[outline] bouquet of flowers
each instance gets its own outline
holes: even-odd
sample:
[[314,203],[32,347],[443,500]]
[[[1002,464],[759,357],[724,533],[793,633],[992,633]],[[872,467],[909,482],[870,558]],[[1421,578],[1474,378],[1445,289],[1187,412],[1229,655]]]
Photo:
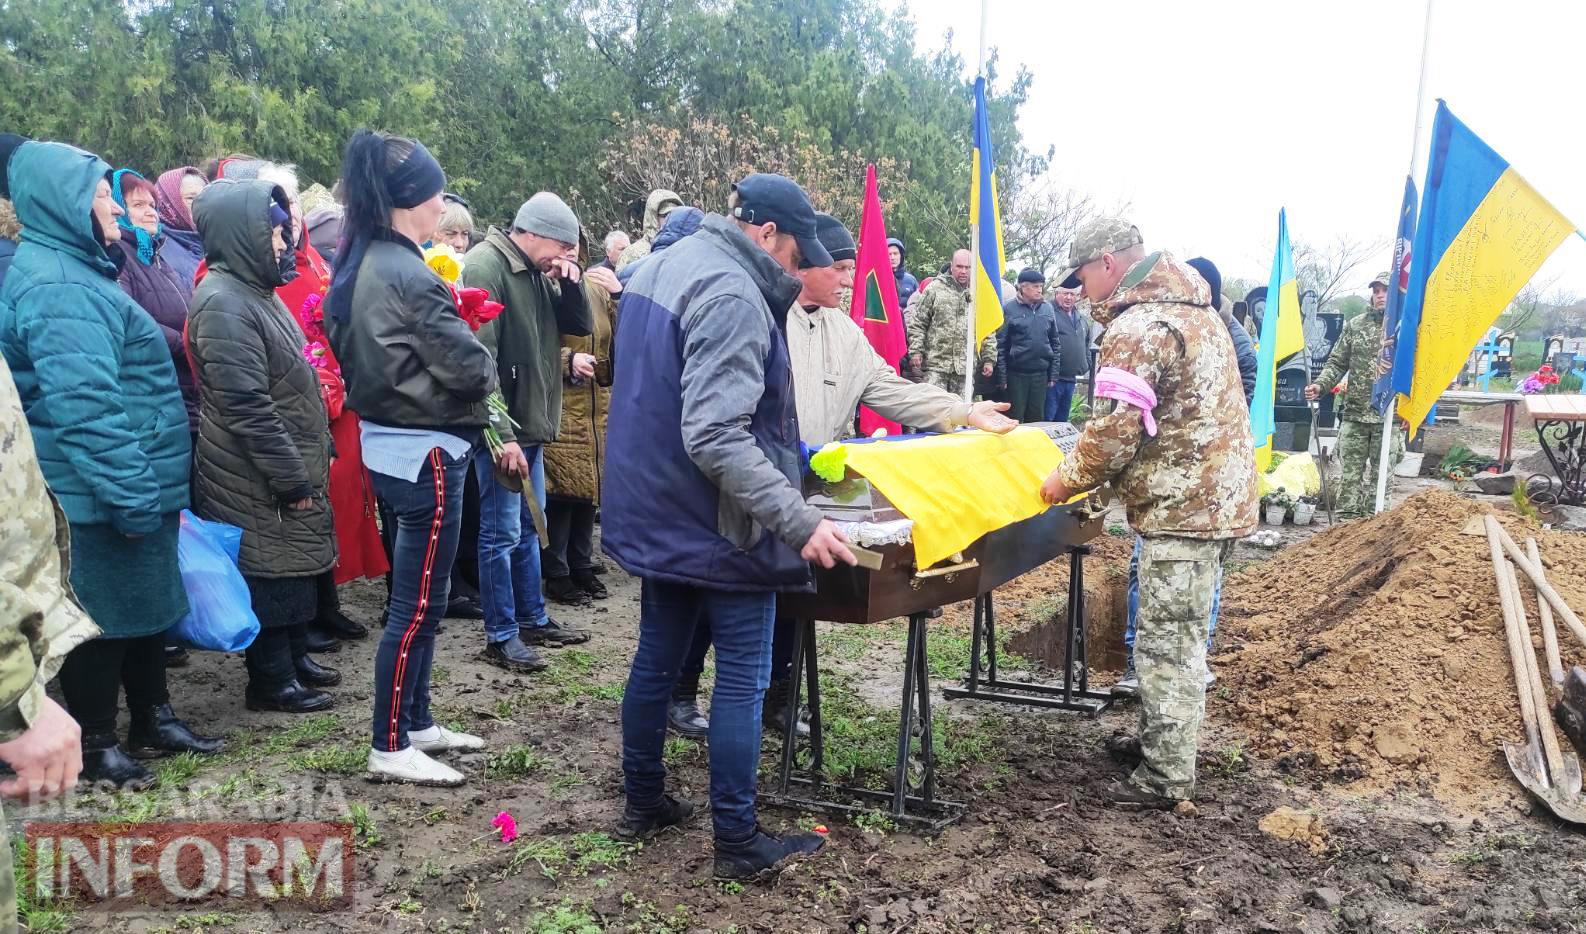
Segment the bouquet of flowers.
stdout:
[[1519,391],[1524,394],[1535,394],[1544,392],[1549,387],[1559,383],[1560,377],[1552,368],[1550,364],[1543,364],[1539,369],[1528,376],[1522,381],[1519,387]]
[[459,288],[458,281],[463,267],[453,248],[444,244],[437,244],[425,250],[423,255],[427,266],[451,288],[458,313],[473,331],[477,332],[481,326],[499,315],[504,308],[501,304],[490,301],[488,290],[476,288]]

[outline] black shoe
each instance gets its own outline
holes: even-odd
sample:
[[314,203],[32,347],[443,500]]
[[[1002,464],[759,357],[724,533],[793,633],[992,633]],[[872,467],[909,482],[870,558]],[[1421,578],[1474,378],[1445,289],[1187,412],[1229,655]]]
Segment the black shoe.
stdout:
[[554,647],[581,644],[589,641],[591,634],[587,631],[563,627],[553,620],[548,620],[545,626],[520,626],[520,637],[526,644]]
[[335,636],[311,623],[306,630],[304,647],[307,652],[315,654],[333,653],[339,650],[341,643]]
[[187,666],[190,661],[189,651],[184,646],[169,644],[165,644],[164,649],[165,665],[167,669]]
[[544,579],[543,592],[546,597],[560,604],[574,606],[584,606],[591,603],[591,595],[570,577],[553,577]]
[[779,839],[756,826],[754,834],[743,843],[727,843],[718,837],[715,842],[714,875],[717,879],[734,880],[750,879],[773,873],[787,866],[792,858],[817,852],[824,844],[826,839],[819,834],[794,831]]
[[334,699],[330,694],[306,687],[294,679],[283,687],[270,691],[257,690],[250,684],[246,691],[245,700],[248,710],[269,711],[300,714],[313,712],[330,708],[334,703]]
[[1179,803],[1177,799],[1161,795],[1139,787],[1127,778],[1119,778],[1104,786],[1099,793],[1103,804],[1123,810],[1171,810]]
[[481,605],[477,600],[464,596],[455,596],[448,603],[444,617],[459,619],[484,619],[484,612]]
[[341,673],[336,669],[320,665],[308,654],[294,661],[298,682],[306,687],[317,688],[334,686],[340,683],[342,679]]
[[150,708],[131,711],[127,750],[134,758],[154,758],[170,754],[190,752],[202,755],[218,753],[224,746],[223,739],[203,737],[195,733],[175,715],[169,703]]
[[630,805],[626,806],[617,833],[620,838],[631,840],[647,840],[666,828],[680,824],[692,816],[696,809],[692,803],[678,800],[667,793],[657,807],[641,810]]
[[314,626],[326,633],[338,639],[347,640],[360,640],[366,638],[370,634],[367,626],[350,618],[338,610],[333,610],[326,613],[314,622]]
[[596,562],[589,570],[594,575],[600,575],[602,576],[608,573],[609,569],[604,563]]
[[[765,732],[785,736],[787,732],[786,725],[786,710],[791,690],[791,681],[783,679],[771,682],[765,695],[762,710],[762,719]],[[810,733],[806,710],[801,705],[798,713],[797,733],[800,738],[807,737]]]
[[668,728],[673,732],[688,739],[705,740],[709,736],[709,721],[701,711],[694,699],[680,700],[675,698],[669,702],[667,714]]
[[1104,742],[1104,747],[1111,757],[1120,765],[1130,769],[1139,765],[1143,758],[1142,746],[1139,739],[1126,733],[1114,732]]
[[113,733],[105,736],[83,737],[82,760],[82,769],[79,775],[79,783],[83,786],[91,786],[100,783],[109,783],[122,790],[131,791],[145,791],[156,783],[155,775],[126,754]]
[[536,652],[516,636],[508,639],[488,644],[485,653],[487,660],[496,665],[513,671],[534,672],[544,670],[548,665]]
[[592,600],[603,600],[609,598],[609,592],[605,586],[594,574],[590,569],[582,571],[575,571],[572,576],[573,582],[583,590]]

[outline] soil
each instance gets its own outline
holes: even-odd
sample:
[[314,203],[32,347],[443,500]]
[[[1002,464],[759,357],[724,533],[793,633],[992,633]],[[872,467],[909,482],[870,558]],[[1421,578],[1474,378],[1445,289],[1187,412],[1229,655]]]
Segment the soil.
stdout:
[[[164,789],[85,803],[84,819],[191,819],[194,807],[219,807],[224,815],[354,821],[359,846],[353,908],[319,915],[199,906],[182,914],[33,907],[34,930],[156,931],[801,932],[1244,932],[1583,930],[1586,842],[1504,787],[1495,744],[1512,733],[1507,669],[1499,667],[1484,542],[1446,534],[1466,501],[1439,495],[1415,500],[1400,515],[1333,529],[1276,553],[1240,549],[1239,563],[1264,562],[1228,576],[1214,693],[1202,737],[1197,806],[1186,814],[1117,811],[1100,805],[1099,789],[1123,774],[1100,747],[1110,733],[1135,727],[1136,710],[1118,706],[1097,718],[933,698],[950,730],[940,794],[969,805],[965,818],[934,837],[890,827],[878,814],[855,820],[763,807],[761,819],[770,828],[827,826],[825,850],[766,882],[726,886],[711,881],[709,818],[703,815],[635,850],[611,839],[620,807],[620,694],[635,642],[638,587],[615,570],[605,578],[613,596],[592,609],[556,608],[559,620],[593,630],[590,644],[551,652],[552,668],[533,676],[512,675],[483,663],[478,622],[448,619],[435,659],[437,719],[486,737],[491,753],[454,760],[471,778],[462,789],[427,789],[364,783],[373,640],[351,643],[321,660],[344,671],[335,710],[309,719],[245,711],[241,658],[206,653],[170,675],[174,706],[198,728],[230,736],[228,752],[204,763],[164,762]],[[821,627],[823,674],[834,691],[846,679],[860,686],[852,725],[885,738],[900,671],[901,626]],[[1060,561],[998,591],[999,619],[1012,642],[1060,605],[1068,568]],[[677,740],[667,748],[673,793],[700,804],[708,798],[708,758],[701,746]],[[1583,539],[1544,535],[1541,544],[1568,599],[1586,606]],[[1115,585],[1131,544],[1127,536],[1103,536],[1085,570],[1093,586]],[[1337,750],[1331,770],[1309,761],[1349,716],[1361,719],[1365,754]],[[932,646],[966,653],[967,610],[954,607],[931,628]],[[382,587],[358,583],[343,590],[347,612],[369,622],[379,618]],[[520,838],[505,845],[490,824],[502,810],[514,816]],[[1456,679],[1425,654],[1432,647],[1468,666]],[[947,653],[939,669],[938,688],[965,656]],[[1465,790],[1483,781],[1494,792],[1480,808]],[[769,775],[779,744],[768,737],[761,775]],[[828,740],[834,752],[861,740],[846,734]],[[13,821],[48,816],[12,810]]]

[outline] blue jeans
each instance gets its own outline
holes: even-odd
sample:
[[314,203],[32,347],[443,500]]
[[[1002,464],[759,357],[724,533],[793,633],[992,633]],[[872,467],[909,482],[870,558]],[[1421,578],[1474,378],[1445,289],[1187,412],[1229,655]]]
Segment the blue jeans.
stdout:
[[[1126,628],[1124,636],[1128,669],[1133,670],[1134,664],[1134,655],[1133,651],[1136,631],[1136,620],[1139,604],[1139,585],[1138,572],[1142,546],[1142,539],[1137,535],[1130,564],[1127,597],[1127,609]],[[1220,608],[1220,600],[1222,569],[1219,567],[1216,585],[1214,589],[1206,646],[1208,656],[1211,651]]]
[[435,629],[446,608],[453,565],[460,531],[463,493],[470,457],[453,460],[436,447],[415,483],[370,471],[375,491],[390,507],[396,521],[392,562],[391,584],[385,628],[375,654],[372,730],[374,749],[396,752],[408,746],[407,732],[432,727],[429,692]]
[[1060,380],[1047,389],[1044,414],[1045,420],[1049,422],[1068,422],[1076,384],[1074,380]]
[[756,783],[761,737],[761,708],[770,673],[775,594],[716,591],[692,586],[643,580],[639,640],[622,704],[623,767],[628,804],[641,811],[659,805],[664,791],[666,771],[663,762],[668,703],[702,619],[707,620],[717,655],[709,734],[710,794],[716,838],[737,843],[753,834],[756,824]]
[[[548,621],[541,587],[540,548],[530,511],[524,508],[523,494],[515,493],[500,484],[494,473],[494,461],[487,447],[474,454],[473,466],[480,490],[479,583],[487,642],[500,642],[517,635],[520,626],[544,626]],[[542,446],[525,446],[522,450],[531,467],[531,488],[542,508],[546,502]]]

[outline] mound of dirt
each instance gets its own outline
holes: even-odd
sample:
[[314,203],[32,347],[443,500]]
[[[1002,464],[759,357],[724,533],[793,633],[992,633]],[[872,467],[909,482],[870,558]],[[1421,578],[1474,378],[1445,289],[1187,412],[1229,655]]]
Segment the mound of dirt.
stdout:
[[[1248,731],[1254,752],[1297,772],[1322,775],[1369,790],[1394,787],[1425,791],[1460,805],[1508,799],[1517,789],[1501,760],[1500,741],[1523,736],[1486,538],[1460,534],[1467,520],[1491,508],[1445,491],[1428,491],[1372,519],[1337,526],[1225,580],[1217,662],[1220,689],[1208,699],[1213,713],[1230,719]],[[1586,535],[1539,530],[1514,514],[1497,514],[1516,540],[1537,536],[1551,581],[1571,606],[1586,610]],[[1560,623],[1560,641],[1567,665],[1583,651]],[[1537,634],[1535,594],[1521,574],[1531,630]]]

